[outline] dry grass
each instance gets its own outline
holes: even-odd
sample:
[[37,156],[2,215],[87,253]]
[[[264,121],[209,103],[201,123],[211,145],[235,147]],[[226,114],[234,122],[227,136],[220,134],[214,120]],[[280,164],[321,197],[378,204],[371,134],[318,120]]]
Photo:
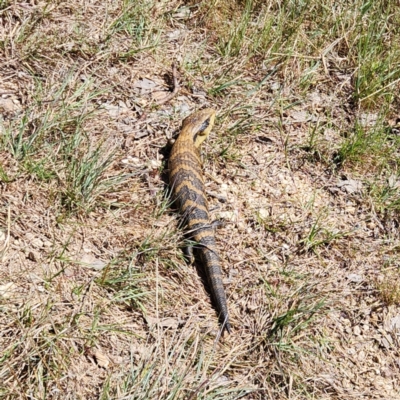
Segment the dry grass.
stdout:
[[[93,399],[396,399],[400,397],[399,345],[400,319],[398,271],[400,197],[398,120],[400,67],[400,19],[395,1],[275,1],[207,2],[142,0],[45,2],[0,1],[0,349],[0,398]],[[215,233],[223,261],[233,334],[218,341],[218,321],[198,272],[186,265],[180,248],[184,239],[165,184],[168,140],[175,135],[185,114],[204,105],[218,110],[217,126],[204,148],[204,169],[214,215],[227,223]],[[160,108],[154,104],[170,91],[171,60],[178,62],[181,87],[179,95]]]

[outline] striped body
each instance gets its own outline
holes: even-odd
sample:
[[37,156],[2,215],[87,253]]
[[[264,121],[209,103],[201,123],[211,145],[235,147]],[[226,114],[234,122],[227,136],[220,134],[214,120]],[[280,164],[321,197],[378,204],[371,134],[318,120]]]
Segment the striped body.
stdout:
[[219,319],[225,329],[230,332],[226,297],[222,281],[222,273],[214,235],[214,230],[210,223],[209,214],[202,172],[200,153],[200,145],[209,135],[215,119],[215,111],[211,109],[205,109],[190,115],[183,121],[182,130],[172,149],[169,161],[170,184],[172,189],[174,199],[179,207],[185,221],[188,235],[195,243],[195,253],[205,270],[213,299],[219,315]]

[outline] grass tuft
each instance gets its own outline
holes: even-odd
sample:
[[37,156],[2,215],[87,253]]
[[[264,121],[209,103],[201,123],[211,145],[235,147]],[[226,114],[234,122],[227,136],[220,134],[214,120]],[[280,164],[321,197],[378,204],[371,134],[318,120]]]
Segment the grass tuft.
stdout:
[[400,280],[396,274],[386,274],[383,278],[383,280],[377,283],[377,289],[381,298],[386,305],[391,306],[395,305],[396,306],[400,305]]

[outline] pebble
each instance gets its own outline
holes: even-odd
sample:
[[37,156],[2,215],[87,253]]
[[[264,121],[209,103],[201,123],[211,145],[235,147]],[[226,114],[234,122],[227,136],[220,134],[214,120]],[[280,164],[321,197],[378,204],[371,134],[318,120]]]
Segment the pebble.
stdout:
[[31,241],[32,246],[38,248],[42,248],[44,245],[43,241],[39,238],[36,238]]
[[259,213],[258,211],[260,218],[264,219],[264,220],[268,218],[269,214],[268,210],[261,208],[263,209],[259,209]]
[[40,254],[38,252],[34,251],[30,251],[28,254],[27,258],[32,261],[34,262],[38,262],[40,259]]

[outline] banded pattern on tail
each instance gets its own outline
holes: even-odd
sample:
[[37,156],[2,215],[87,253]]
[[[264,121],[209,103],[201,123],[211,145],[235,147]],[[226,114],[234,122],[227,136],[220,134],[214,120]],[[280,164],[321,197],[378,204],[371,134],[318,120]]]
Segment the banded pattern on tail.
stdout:
[[192,114],[183,121],[181,132],[172,149],[169,161],[170,184],[172,189],[174,199],[178,205],[185,222],[188,236],[196,243],[195,248],[196,254],[204,268],[210,287],[213,299],[219,315],[219,319],[225,329],[230,333],[230,326],[225,292],[222,281],[222,273],[214,235],[214,230],[210,223],[208,207],[202,173],[200,153],[200,145],[208,136],[214,123],[215,111],[211,109],[206,109]]

